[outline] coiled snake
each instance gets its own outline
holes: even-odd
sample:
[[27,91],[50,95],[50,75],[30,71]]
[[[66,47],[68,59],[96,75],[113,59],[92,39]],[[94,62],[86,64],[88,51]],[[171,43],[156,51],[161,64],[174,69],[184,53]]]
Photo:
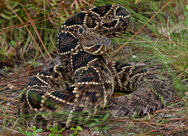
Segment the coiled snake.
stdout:
[[[109,112],[114,116],[141,115],[162,108],[165,103],[164,101],[169,101],[172,97],[171,88],[162,81],[141,66],[136,66],[128,64],[123,64],[119,62],[112,62],[105,57],[112,45],[109,38],[119,33],[123,33],[126,30],[130,23],[130,14],[128,10],[121,6],[115,5],[107,5],[105,6],[97,7],[76,14],[69,18],[66,22],[62,24],[59,30],[57,46],[57,51],[61,61],[53,67],[37,74],[33,77],[23,90],[20,100],[19,114],[29,114],[43,112],[53,113],[64,112],[68,112],[68,116],[59,116],[57,120],[61,123],[65,123],[67,127],[71,125],[71,120],[75,117],[74,113],[81,111],[90,111],[89,115],[94,114],[100,109],[104,108],[109,103]],[[120,91],[129,92],[129,95],[112,98],[111,97],[115,91]],[[46,117],[49,119],[43,119],[42,115],[37,115],[38,121],[43,120],[42,125],[48,125],[50,121],[48,120],[53,120],[53,117]],[[65,122],[64,120],[59,118],[67,118]]]

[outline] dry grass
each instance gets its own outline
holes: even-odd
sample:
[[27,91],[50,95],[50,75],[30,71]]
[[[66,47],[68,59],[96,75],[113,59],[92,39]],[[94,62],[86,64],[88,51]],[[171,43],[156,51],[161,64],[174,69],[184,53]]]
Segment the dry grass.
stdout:
[[[173,83],[179,94],[188,95],[187,77],[188,67],[188,42],[184,35],[188,35],[187,25],[184,22],[186,12],[181,6],[186,5],[186,1],[174,0],[156,2],[153,0],[154,7],[147,7],[150,9],[138,9],[142,7],[145,0],[144,0],[136,4],[129,2],[129,6],[136,11],[141,11],[141,13],[133,13],[134,18],[132,23],[136,27],[130,29],[128,34],[113,40],[121,45],[113,52],[114,59],[125,61],[138,61],[150,58],[158,58],[161,63],[165,64],[165,71],[171,72],[173,73],[169,73],[173,78]],[[40,71],[41,67],[33,69],[29,62],[34,57],[36,62],[43,62],[52,59],[50,50],[52,47],[54,52],[54,46],[46,47],[46,45],[50,38],[46,39],[40,35],[45,35],[38,25],[47,21],[55,24],[57,20],[55,19],[56,15],[60,15],[59,11],[54,15],[47,13],[46,17],[41,16],[37,18],[31,18],[30,14],[25,7],[26,6],[21,5],[24,11],[25,16],[27,16],[27,20],[25,20],[13,9],[9,8],[12,13],[16,15],[16,19],[20,21],[19,23],[5,25],[5,23],[1,25],[0,33],[1,47],[5,49],[3,53],[4,54],[3,59],[0,51],[0,75],[0,135],[4,136],[13,135],[21,135],[17,128],[19,126],[21,119],[16,116],[18,99],[21,90],[28,81],[29,76],[38,71]],[[188,107],[187,109],[188,102],[187,97],[183,96],[172,102],[173,104],[162,110],[157,111],[141,118],[109,118],[108,131],[104,131],[102,135],[110,135],[119,136],[123,135],[144,136],[183,136],[188,134]],[[94,0],[89,3],[85,0],[74,0],[71,5],[67,6],[66,4],[59,3],[64,6],[64,18],[59,19],[62,21],[69,15],[73,14],[68,7],[70,7],[76,11],[82,10],[85,6],[78,3],[79,2],[86,5],[85,7],[92,7]],[[97,132],[90,128],[86,128],[78,135],[97,135]],[[123,57],[120,51],[128,49],[132,47],[130,54],[123,54]],[[112,0],[108,3],[120,3],[125,5],[127,4],[124,0],[114,1]],[[56,32],[54,31],[51,38],[50,43],[54,43],[54,35]],[[70,130],[63,131],[63,135],[67,135],[71,133]],[[10,41],[16,41],[16,46],[10,46]],[[50,134],[47,132],[42,132],[41,135]],[[172,15],[170,19],[165,16]],[[136,59],[131,56],[139,56]],[[28,55],[31,50],[33,54]],[[158,7],[156,10],[150,10]],[[46,24],[44,28],[49,27]],[[54,30],[57,25],[57,23],[53,29]],[[126,60],[121,58],[128,58]],[[101,3],[97,1],[96,4],[100,3]],[[11,67],[7,69],[6,67]]]

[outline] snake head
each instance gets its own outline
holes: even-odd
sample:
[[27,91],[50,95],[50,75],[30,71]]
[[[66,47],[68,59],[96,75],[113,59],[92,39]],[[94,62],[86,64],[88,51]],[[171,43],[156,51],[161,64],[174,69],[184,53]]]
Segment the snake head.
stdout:
[[84,27],[80,27],[77,32],[77,37],[82,46],[85,52],[89,53],[93,55],[102,55],[107,53],[108,49],[109,49],[111,44],[111,40],[108,38],[88,29]]

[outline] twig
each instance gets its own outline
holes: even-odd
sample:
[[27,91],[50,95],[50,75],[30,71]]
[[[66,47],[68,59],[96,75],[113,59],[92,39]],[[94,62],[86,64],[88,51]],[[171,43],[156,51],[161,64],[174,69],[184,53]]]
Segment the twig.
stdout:
[[43,42],[37,29],[33,21],[25,8],[21,2],[20,4],[24,10],[27,16],[30,21],[31,24],[36,34],[44,49],[48,55],[50,59],[51,61],[52,59],[52,58],[47,49],[46,48],[46,47]]
[[[37,43],[30,30],[26,27],[25,27],[32,39],[34,43],[39,50],[41,54],[45,61],[46,61],[46,58],[45,58],[43,53],[41,49]],[[14,13],[23,25],[24,25],[24,22],[23,21],[19,16],[11,7],[10,5],[10,10]],[[7,2],[6,4],[8,4]]]

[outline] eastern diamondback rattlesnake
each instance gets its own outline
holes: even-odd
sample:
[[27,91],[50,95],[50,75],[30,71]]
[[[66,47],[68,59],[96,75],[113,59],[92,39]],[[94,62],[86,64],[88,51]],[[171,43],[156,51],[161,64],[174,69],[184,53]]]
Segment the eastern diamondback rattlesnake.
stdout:
[[[109,103],[109,112],[114,116],[140,115],[157,110],[163,107],[165,103],[172,99],[173,92],[170,86],[165,84],[165,83],[140,65],[136,66],[128,64],[123,64],[119,62],[112,62],[105,57],[112,45],[109,38],[119,33],[122,33],[126,30],[130,23],[130,15],[128,10],[121,6],[113,5],[105,5],[107,6],[96,7],[76,14],[69,18],[66,22],[62,24],[59,30],[57,46],[58,53],[60,57],[60,63],[51,68],[39,73],[33,77],[23,90],[24,90],[21,96],[20,103],[19,114],[25,114],[40,113],[44,112],[51,113],[68,112],[67,116],[63,116],[59,114],[57,116],[58,123],[65,123],[68,128],[71,124],[71,120],[75,117],[74,113],[81,111],[90,111],[87,116],[88,118],[93,114],[95,114],[98,110],[103,108]],[[46,126],[52,122],[53,118],[48,116],[46,120],[43,116],[38,114],[36,119],[43,124],[40,125]],[[115,91],[122,91],[130,93],[129,95],[110,98]],[[36,124],[39,124],[36,120]]]

